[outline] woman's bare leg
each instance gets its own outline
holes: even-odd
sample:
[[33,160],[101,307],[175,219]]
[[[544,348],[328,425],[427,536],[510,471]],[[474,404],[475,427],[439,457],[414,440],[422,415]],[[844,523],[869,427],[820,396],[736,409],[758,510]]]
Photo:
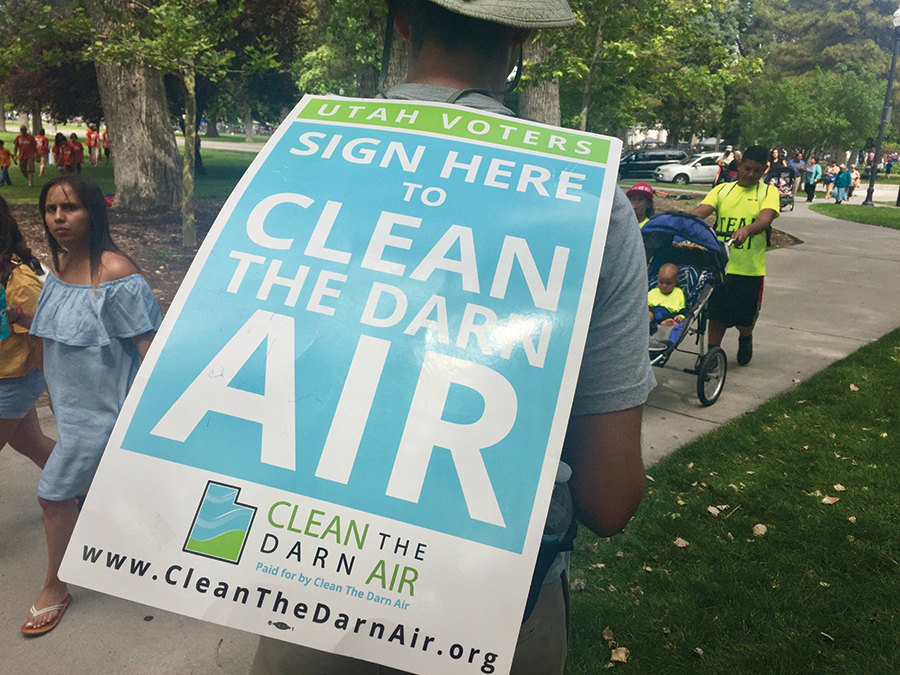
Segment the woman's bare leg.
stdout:
[[[48,553],[48,570],[44,586],[34,603],[35,610],[39,610],[63,603],[68,593],[67,585],[59,579],[58,572],[67,546],[75,526],[79,512],[74,498],[64,501],[51,501],[39,498],[43,511]],[[29,617],[25,624],[26,627],[39,627],[51,622],[56,618],[58,611],[44,613],[35,618]]]
[[[55,445],[55,441],[44,434],[39,423],[35,405],[33,406],[23,419],[17,420],[0,420],[0,448],[6,441],[16,450],[34,462],[39,468],[43,468]],[[10,427],[10,431],[6,433],[6,427]]]

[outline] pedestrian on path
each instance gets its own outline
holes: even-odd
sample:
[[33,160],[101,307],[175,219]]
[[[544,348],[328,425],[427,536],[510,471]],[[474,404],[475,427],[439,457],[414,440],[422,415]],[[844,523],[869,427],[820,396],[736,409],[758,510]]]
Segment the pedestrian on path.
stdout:
[[825,200],[830,199],[834,188],[834,183],[838,173],[839,173],[839,168],[836,162],[832,160],[825,169],[824,174],[824,180],[826,187]]
[[80,174],[84,158],[84,149],[82,144],[79,140],[77,134],[73,132],[70,136],[69,145],[71,149],[71,156],[70,165],[74,170],[75,172]]
[[748,147],[738,165],[739,177],[737,183],[726,183],[715,187],[691,213],[705,219],[715,212],[717,237],[723,242],[732,242],[725,284],[714,290],[709,303],[710,316],[708,338],[708,346],[720,346],[727,329],[735,326],[739,332],[737,361],[739,365],[748,365],[753,355],[752,333],[761,307],[765,270],[766,232],[779,214],[779,194],[776,188],[760,182],[766,171],[767,155],[765,147],[757,145]]
[[5,296],[4,306],[1,310],[6,316],[9,334],[0,341],[0,450],[7,444],[43,469],[55,443],[43,433],[37,416],[36,403],[46,388],[40,365],[40,340],[29,334],[27,327],[33,318],[42,284],[35,273],[44,274],[40,264],[27,245],[16,221],[12,216],[6,201],[0,196],[0,295]]
[[12,186],[12,182],[9,173],[9,169],[13,160],[12,159],[12,153],[4,147],[4,141],[0,140],[0,187],[4,187],[6,185]]
[[813,202],[815,195],[816,185],[822,176],[822,169],[816,157],[811,156],[804,175],[804,186],[807,197],[807,203]]
[[48,161],[50,149],[49,141],[47,139],[43,128],[39,128],[35,135],[36,148],[39,165],[38,173],[40,177],[43,177]]
[[861,177],[860,173],[855,165],[850,167],[851,183],[848,192],[848,199],[852,197],[855,189],[860,187],[861,181]]
[[834,189],[833,191],[836,203],[840,204],[848,199],[848,193],[852,180],[850,172],[845,164],[841,164],[839,167],[839,171],[834,182]]
[[[646,262],[639,230],[627,198],[616,190],[595,306],[602,309],[593,314],[562,458],[571,466],[571,477],[561,492],[572,497],[552,502],[563,514],[569,511],[561,502],[573,503],[580,521],[601,536],[608,536],[624,528],[643,496],[645,475],[640,456],[640,421],[643,403],[653,383],[648,351]],[[446,101],[515,118],[502,101],[508,77],[522,46],[534,30],[575,25],[576,20],[566,0],[409,0],[401,3],[391,0],[387,28],[410,40],[408,80],[389,89],[384,95],[390,99]],[[512,663],[511,675],[561,675],[565,664],[568,630],[567,558],[547,546],[538,558],[552,564],[546,571],[535,570],[533,585],[536,602],[523,622]],[[251,672],[255,675],[309,674],[326,675],[361,675],[399,671],[342,655],[330,654],[262,635]],[[488,653],[480,672],[491,673],[494,655]],[[511,222],[484,222],[485,227],[501,228],[514,226]],[[471,204],[473,215],[479,205]],[[573,522],[570,516],[559,520]]]
[[54,407],[59,439],[44,467],[38,487],[38,499],[43,510],[48,554],[48,568],[45,582],[20,632],[34,637],[51,631],[59,622],[73,597],[57,573],[78,517],[79,503],[87,492],[134,376],[162,319],[156,299],[134,263],[117,248],[110,235],[103,194],[96,183],[76,174],[66,174],[50,180],[43,188],[39,202],[52,259],[52,271],[44,285],[29,331],[43,340],[44,373]]
[[13,158],[18,161],[20,170],[26,178],[28,187],[33,186],[33,177],[35,169],[36,145],[35,137],[30,134],[27,127],[23,125],[20,128],[20,133],[14,140],[14,147]]

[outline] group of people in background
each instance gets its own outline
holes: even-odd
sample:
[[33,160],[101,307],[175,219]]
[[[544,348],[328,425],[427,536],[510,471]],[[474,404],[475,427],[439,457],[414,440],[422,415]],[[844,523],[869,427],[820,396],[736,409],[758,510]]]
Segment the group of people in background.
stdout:
[[[36,171],[40,177],[44,176],[48,164],[56,165],[60,173],[80,173],[84,158],[84,147],[75,132],[66,137],[64,133],[57,133],[51,146],[43,128],[38,127],[32,136],[26,125],[21,125],[19,133],[14,140],[12,152],[4,147],[4,142],[0,139],[0,187],[13,184],[9,172],[11,164],[17,163],[29,187],[34,185],[34,175]],[[110,154],[108,131],[99,132],[96,124],[89,124],[84,143],[88,148],[88,157],[91,165],[95,166],[99,163],[101,148],[108,163]]]
[[[775,147],[769,153],[769,167],[764,180],[784,191],[789,186],[793,192],[799,192],[801,185],[807,196],[806,202],[814,201],[817,185],[821,184],[825,186],[825,200],[834,198],[837,205],[849,200],[861,183],[861,175],[855,165],[839,164],[833,160],[823,167],[816,156],[812,156],[808,161],[804,161],[802,152],[796,152],[792,159],[786,161],[782,152]],[[789,180],[793,185],[788,185]]]

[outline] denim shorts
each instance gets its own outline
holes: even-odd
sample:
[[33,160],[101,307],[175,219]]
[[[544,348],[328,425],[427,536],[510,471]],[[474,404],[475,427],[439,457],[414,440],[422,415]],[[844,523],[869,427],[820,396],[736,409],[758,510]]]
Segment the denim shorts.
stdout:
[[46,389],[46,385],[40,369],[36,366],[23,376],[0,379],[0,419],[22,419]]

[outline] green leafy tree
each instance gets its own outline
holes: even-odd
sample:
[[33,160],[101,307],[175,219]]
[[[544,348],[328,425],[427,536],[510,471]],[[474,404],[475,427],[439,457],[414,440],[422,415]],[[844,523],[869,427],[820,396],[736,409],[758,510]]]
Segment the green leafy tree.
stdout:
[[[741,40],[743,50],[764,60],[764,68],[738,95],[742,100],[735,110],[745,138],[788,148],[804,149],[808,152],[839,151],[863,147],[867,138],[875,135],[884,96],[893,43],[891,16],[898,6],[893,0],[753,0],[752,11]],[[896,137],[897,128],[893,127],[888,137]],[[895,89],[895,105],[900,97]]]
[[[300,52],[293,66],[298,87],[302,92],[318,94],[343,94],[348,96],[371,97],[378,93],[378,87],[387,13],[383,0],[357,0],[353,2],[336,2],[332,0],[311,0],[307,17],[300,24],[306,39],[306,48]],[[386,87],[403,80],[406,75],[408,49],[405,41],[394,31]]]
[[110,19],[90,47],[88,52],[95,60],[125,66],[139,66],[152,68],[160,72],[177,72],[183,80],[185,95],[185,116],[182,197],[182,234],[184,247],[196,247],[193,200],[196,129],[196,77],[200,72],[214,79],[224,73],[234,54],[221,44],[233,35],[232,22],[242,8],[241,0],[220,2],[216,0],[165,0],[154,4],[131,2],[125,7],[107,7]]
[[884,95],[883,86],[877,77],[840,69],[834,72],[817,70],[802,77],[784,78],[754,93],[750,101],[740,109],[744,122],[744,135],[747,140],[770,146],[801,150],[809,154],[819,154],[830,149],[838,152],[863,146],[866,138],[877,128]]

